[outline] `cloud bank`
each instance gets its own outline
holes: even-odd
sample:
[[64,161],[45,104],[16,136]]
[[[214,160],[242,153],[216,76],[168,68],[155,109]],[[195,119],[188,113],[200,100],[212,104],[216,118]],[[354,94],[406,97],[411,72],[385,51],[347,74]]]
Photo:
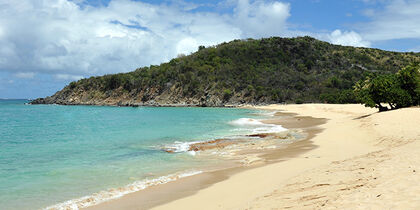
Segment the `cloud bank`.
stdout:
[[272,36],[279,36],[284,35],[287,27],[286,21],[290,14],[290,4],[275,1],[271,2],[240,0],[235,3],[233,14],[221,14],[210,12],[197,12],[186,10],[186,6],[164,4],[158,5],[126,0],[112,1],[106,6],[97,7],[82,5],[66,0],[41,0],[37,1],[29,0],[0,0],[0,71],[13,72],[18,78],[32,78],[38,73],[54,75],[55,79],[76,79],[84,76],[129,71],[145,65],[161,63],[180,54],[187,54],[196,50],[199,45],[211,45],[240,38]]
[[[416,0],[392,0],[381,2],[383,9],[369,9],[365,11],[366,15],[372,20],[361,24],[357,28],[365,39],[369,41],[383,41],[397,39],[420,39],[420,1]],[[373,4],[378,2],[369,2]]]

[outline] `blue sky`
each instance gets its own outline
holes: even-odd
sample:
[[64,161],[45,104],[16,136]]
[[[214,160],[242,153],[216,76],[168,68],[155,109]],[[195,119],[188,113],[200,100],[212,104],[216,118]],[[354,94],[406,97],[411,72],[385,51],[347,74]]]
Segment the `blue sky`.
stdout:
[[420,51],[420,0],[295,0],[220,0],[216,1],[168,0],[155,1],[151,0],[8,0],[0,0],[0,98],[31,98],[42,97],[53,94],[71,81],[92,76],[131,71],[139,67],[165,62],[180,54],[188,54],[196,50],[199,45],[214,45],[218,43],[235,39],[268,37],[272,36],[291,37],[308,35],[331,43],[343,45],[370,47],[396,51]]

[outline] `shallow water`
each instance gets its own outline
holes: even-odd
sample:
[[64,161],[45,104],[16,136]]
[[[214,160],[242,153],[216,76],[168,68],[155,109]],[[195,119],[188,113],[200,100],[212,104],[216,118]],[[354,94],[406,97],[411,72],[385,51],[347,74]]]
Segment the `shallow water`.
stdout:
[[[182,148],[187,142],[202,141],[229,136],[250,133],[254,129],[262,129],[256,123],[248,128],[237,122],[241,118],[261,118],[256,110],[225,108],[162,108],[140,107],[136,108],[126,107],[70,106],[46,105],[25,105],[26,100],[0,100],[0,199],[1,209],[37,209],[104,190],[128,185],[138,180],[151,180],[165,175],[183,172],[195,174],[203,165],[210,164],[218,160],[206,160],[193,156]],[[179,153],[170,154],[162,151],[161,147],[169,145],[179,147]]]

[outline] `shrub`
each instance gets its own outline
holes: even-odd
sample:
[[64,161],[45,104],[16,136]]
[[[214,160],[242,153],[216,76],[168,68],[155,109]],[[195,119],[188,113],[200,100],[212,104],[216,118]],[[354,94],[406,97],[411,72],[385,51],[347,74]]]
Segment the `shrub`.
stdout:
[[420,91],[420,66],[417,64],[413,64],[401,70],[396,74],[379,75],[378,77],[370,76],[365,79],[360,81],[355,85],[354,92],[358,100],[367,107],[375,107],[382,111],[388,110],[387,106],[383,106],[384,103],[389,105],[391,109],[395,109],[415,105],[419,105]]
[[401,88],[407,91],[407,93],[411,96],[413,105],[419,105],[420,103],[420,64],[413,64],[404,68],[397,73],[397,79],[399,83]]
[[302,104],[305,102],[301,99],[299,98],[297,99],[296,99],[295,103],[298,104]]
[[223,93],[223,97],[225,101],[229,100],[232,95],[232,91],[229,89],[224,89]]

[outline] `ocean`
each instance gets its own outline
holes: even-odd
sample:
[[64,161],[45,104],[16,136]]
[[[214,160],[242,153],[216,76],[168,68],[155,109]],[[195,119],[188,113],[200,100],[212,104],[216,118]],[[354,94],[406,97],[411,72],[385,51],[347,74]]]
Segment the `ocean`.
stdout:
[[[217,164],[218,159],[197,158],[194,152],[188,151],[188,145],[192,142],[208,141],[214,139],[246,134],[263,129],[280,129],[274,126],[263,127],[260,121],[250,120],[254,118],[263,118],[266,113],[257,110],[228,108],[193,108],[143,107],[71,106],[49,105],[26,105],[27,100],[0,100],[0,209],[40,209],[48,207],[68,207],[92,199],[97,202],[118,197],[126,193],[140,190],[149,186],[174,180],[181,177],[201,173],[203,166]],[[172,148],[173,153],[166,152],[161,148]],[[124,190],[109,190],[123,187]]]

